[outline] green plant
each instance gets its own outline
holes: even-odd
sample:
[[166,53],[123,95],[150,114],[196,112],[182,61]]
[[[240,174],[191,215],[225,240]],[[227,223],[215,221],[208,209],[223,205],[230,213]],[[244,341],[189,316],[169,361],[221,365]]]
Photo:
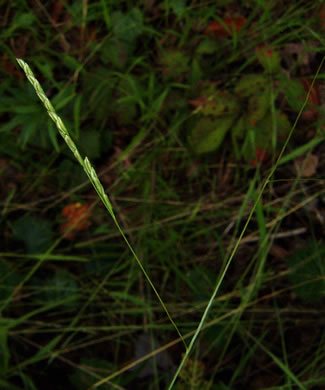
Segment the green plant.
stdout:
[[[319,114],[317,123],[302,116],[272,178],[258,197],[269,169],[273,168],[282,139],[275,134],[267,138],[271,151],[256,157],[255,143],[262,135],[249,122],[262,118],[267,128],[279,128],[276,122],[285,113],[292,124],[304,101],[325,45],[318,10],[322,2],[253,0],[206,2],[178,0],[148,1],[136,6],[129,1],[40,2],[3,2],[0,64],[1,82],[0,177],[1,224],[0,229],[1,253],[0,388],[41,390],[49,383],[56,388],[166,389],[185,349],[133,257],[92,187],[84,170],[58,135],[54,124],[43,109],[15,58],[28,62],[67,128],[81,156],[88,156],[109,197],[118,221],[186,341],[191,342],[172,389],[197,388],[219,390],[238,388],[288,389],[317,387],[324,383],[324,336],[322,315],[324,300],[304,300],[295,289],[318,286],[322,275],[308,273],[307,266],[316,265],[322,271],[321,253],[312,247],[304,260],[289,266],[287,253],[313,239],[322,252],[323,210],[323,115],[319,100],[312,100],[314,111]],[[85,229],[66,230],[71,221],[65,218],[66,207],[79,204],[91,205],[92,214]],[[194,142],[199,144],[206,134],[217,149],[206,156],[190,153],[184,141],[194,128],[206,127],[203,137],[197,134]],[[296,157],[311,153],[317,160],[312,178],[302,178],[296,169]],[[234,120],[221,139],[211,134],[227,115],[225,105],[234,111]],[[202,92],[212,97],[205,116],[190,102]],[[247,83],[237,95],[235,89],[245,75],[263,76],[259,87]],[[265,98],[266,115],[257,101],[265,79],[270,83]],[[14,107],[35,105],[35,114],[22,119]],[[251,220],[229,265],[229,258],[248,216]],[[23,135],[31,120],[37,129],[23,145]],[[310,96],[314,97],[321,86],[325,75],[320,73]],[[269,157],[266,165],[252,168],[251,162]],[[57,139],[57,148],[53,148],[48,126]],[[60,103],[73,94],[69,103],[60,109]],[[63,100],[52,101],[64,89]],[[291,280],[302,269],[299,280]],[[249,209],[257,202],[252,216]]]
[[[83,160],[75,144],[72,140],[62,121],[55,112],[50,102],[45,95],[40,85],[27,64],[23,60],[17,59],[18,63],[24,70],[40,99],[48,111],[48,114],[55,123],[60,133],[78,161],[84,169],[90,181],[94,187],[99,197],[112,217],[117,227],[155,293],[173,325],[177,330],[181,340],[185,343],[184,339],[180,333],[144,268],[125,236],[115,217],[112,206],[94,169],[90,163],[87,157]],[[176,380],[189,356],[190,353],[203,327],[212,306],[213,302],[230,265],[238,248],[249,223],[255,211],[259,209],[259,218],[261,221],[261,211],[259,208],[261,197],[275,172],[294,129],[296,124],[292,127],[278,158],[256,196],[255,201],[244,226],[229,257],[226,262],[207,305],[200,322],[198,326],[194,332],[189,333],[192,337],[180,364],[168,388],[172,389]],[[213,112],[220,110],[222,113],[227,112],[229,107],[237,107],[229,97],[226,106],[218,105],[213,110]],[[110,376],[99,381],[93,386],[97,387],[113,377],[111,374]],[[250,289],[246,297],[246,301],[245,305],[247,305],[250,297],[255,289]],[[284,371],[288,371],[281,361],[277,359],[278,364]],[[49,348],[57,342],[53,339],[47,348]],[[300,114],[307,102],[306,98],[304,105],[301,109]],[[291,375],[297,383],[298,381],[295,376]],[[217,101],[222,102],[217,94]],[[257,270],[257,275],[261,266]],[[209,113],[211,107],[208,107]]]
[[[192,150],[198,154],[216,151],[221,145],[227,133],[231,131],[232,144],[235,156],[238,160],[242,159],[254,165],[264,160],[274,152],[277,146],[285,140],[290,131],[291,125],[284,113],[274,107],[278,92],[275,91],[275,81],[277,77],[274,73],[279,71],[279,54],[264,47],[257,50],[257,57],[265,69],[265,74],[249,74],[242,77],[236,84],[232,93],[218,89],[210,85],[203,89],[201,96],[189,102],[196,107],[194,112],[195,116],[199,116],[188,137],[188,141]],[[281,87],[288,82],[286,78],[279,76]],[[295,89],[297,83],[292,82],[291,86]],[[288,100],[292,101],[291,94]]]
[[[52,147],[58,152],[60,150],[57,139],[57,133],[53,123],[43,110],[41,110],[34,93],[30,86],[21,85],[21,88],[8,88],[4,93],[1,99],[2,107],[3,111],[13,115],[12,119],[5,125],[2,126],[1,131],[8,134],[15,129],[20,126],[22,129],[18,136],[18,145],[25,150],[27,145],[36,145],[45,149]],[[63,86],[60,91],[53,96],[53,103],[59,112],[66,109],[74,98],[73,88],[69,86],[65,88]]]

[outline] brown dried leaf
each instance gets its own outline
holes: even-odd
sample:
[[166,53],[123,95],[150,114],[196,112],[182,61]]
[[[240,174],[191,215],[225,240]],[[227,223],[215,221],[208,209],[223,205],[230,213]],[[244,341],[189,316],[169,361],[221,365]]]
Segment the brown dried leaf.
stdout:
[[73,202],[65,206],[61,213],[63,218],[65,218],[66,222],[60,225],[59,229],[62,234],[68,231],[70,232],[64,237],[70,240],[74,238],[75,233],[87,229],[91,224],[90,220],[91,214],[90,205],[85,203],[83,205],[79,202]]

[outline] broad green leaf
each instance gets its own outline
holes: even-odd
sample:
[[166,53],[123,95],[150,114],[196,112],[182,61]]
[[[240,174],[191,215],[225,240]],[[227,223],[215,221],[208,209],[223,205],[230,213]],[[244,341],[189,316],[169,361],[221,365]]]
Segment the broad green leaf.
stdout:
[[285,75],[281,74],[279,79],[280,83],[280,86],[284,94],[286,95],[288,103],[291,108],[296,111],[299,111],[306,97],[306,93],[303,86],[299,81],[289,78]]
[[205,38],[198,46],[196,50],[196,53],[201,54],[213,54],[217,52],[218,48],[218,44],[216,40],[215,39]]
[[173,12],[180,18],[182,17],[186,9],[186,0],[174,0],[170,2],[170,6]]
[[255,94],[249,97],[248,104],[248,110],[247,115],[248,123],[253,126],[259,121],[263,119],[263,118],[270,109],[271,107],[271,98],[270,91],[266,90],[263,91],[263,92],[259,94]]
[[213,118],[203,117],[197,122],[190,135],[188,141],[191,147],[194,152],[200,154],[210,152],[217,150],[220,146],[227,132],[230,128],[234,120],[233,118],[228,116],[228,117]]
[[35,15],[31,12],[27,12],[29,13],[23,13],[18,15],[14,18],[13,25],[14,27],[19,28],[28,27],[32,25],[37,19]]
[[207,97],[202,105],[198,111],[204,115],[210,115],[216,117],[227,115],[236,116],[239,114],[240,106],[238,100],[235,96],[226,91],[213,90]]
[[261,74],[249,74],[244,76],[243,76],[236,85],[234,90],[235,94],[243,98],[246,98],[252,95],[262,93],[265,89],[269,89],[270,83],[270,82],[266,76]]
[[286,138],[289,133],[291,128],[291,124],[288,119],[286,115],[277,110],[276,109],[274,117],[270,111],[265,115],[263,119],[257,122],[255,126],[256,130],[256,141],[257,147],[266,148],[271,148],[273,136],[274,132],[276,132],[276,137],[277,141],[282,141]]
[[142,12],[137,8],[133,8],[126,14],[119,11],[114,12],[111,17],[111,21],[113,29],[113,33],[115,37],[123,41],[130,42],[135,41],[138,36],[142,33],[144,28],[143,23],[143,19]]
[[245,161],[250,162],[261,157],[261,154],[266,153],[273,153],[273,139],[275,131],[276,133],[276,139],[277,143],[281,143],[289,133],[291,128],[291,124],[287,118],[286,115],[276,110],[274,116],[269,110],[262,120],[256,122],[255,126],[250,125],[247,121],[246,133],[244,141],[240,150],[240,154]]

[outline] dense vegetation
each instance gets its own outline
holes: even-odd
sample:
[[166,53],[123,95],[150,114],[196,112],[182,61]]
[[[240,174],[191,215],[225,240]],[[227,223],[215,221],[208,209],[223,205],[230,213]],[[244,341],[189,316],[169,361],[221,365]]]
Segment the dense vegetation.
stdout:
[[[1,3],[1,50],[0,195],[1,206],[0,301],[0,389],[192,389],[209,390],[246,389],[325,389],[325,258],[324,227],[325,209],[324,182],[325,80],[324,58],[325,7],[322,1],[229,0],[211,1],[162,0],[20,1]],[[46,94],[38,96],[21,67],[16,58],[27,62]],[[56,129],[54,111],[44,109],[48,98],[65,126]],[[99,179],[109,198],[102,195]]]

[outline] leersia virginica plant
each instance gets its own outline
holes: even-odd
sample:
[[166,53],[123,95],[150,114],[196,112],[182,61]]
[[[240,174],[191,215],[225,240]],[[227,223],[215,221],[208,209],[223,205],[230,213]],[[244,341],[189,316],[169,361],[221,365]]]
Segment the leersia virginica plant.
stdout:
[[[49,115],[56,125],[58,130],[77,160],[83,168],[102,202],[105,206],[134,257],[153,290],[171,322],[176,330],[181,340],[184,342],[186,350],[181,362],[178,367],[167,390],[171,390],[201,331],[214,300],[232,261],[260,199],[266,187],[270,181],[280,162],[302,112],[306,106],[313,83],[311,85],[309,91],[292,128],[284,144],[276,162],[273,166],[263,183],[245,224],[233,249],[229,257],[206,307],[199,324],[193,335],[188,347],[177,326],[173,320],[158,292],[135,252],[123,232],[114,213],[112,206],[97,175],[88,158],[82,158],[75,144],[61,119],[56,113],[51,103],[45,94],[40,84],[34,75],[28,64],[21,59],[17,59],[18,63],[24,71],[29,81],[33,86],[38,96],[45,107]],[[95,384],[92,388],[96,388],[106,381],[106,377]],[[325,59],[325,56],[320,65],[313,81],[315,81]]]

